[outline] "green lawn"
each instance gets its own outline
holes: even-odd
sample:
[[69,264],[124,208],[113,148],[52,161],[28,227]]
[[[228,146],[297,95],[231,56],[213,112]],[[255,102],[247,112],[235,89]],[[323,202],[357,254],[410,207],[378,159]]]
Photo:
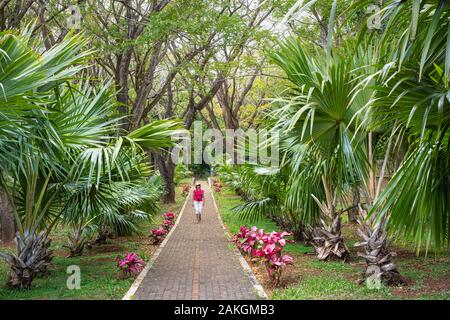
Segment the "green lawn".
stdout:
[[[357,284],[364,269],[362,261],[357,258],[356,251],[351,247],[353,259],[349,264],[337,261],[327,262],[319,261],[315,257],[313,248],[302,243],[287,244],[285,251],[295,257],[295,264],[287,269],[283,277],[280,288],[274,288],[269,282],[263,268],[257,264],[252,264],[255,273],[271,299],[408,299],[450,299],[450,253],[446,252],[439,256],[430,253],[427,258],[416,256],[411,247],[397,243],[394,248],[399,254],[396,260],[401,273],[407,278],[408,286],[397,288],[368,289],[365,285]],[[280,230],[274,222],[266,218],[250,223],[241,219],[231,209],[243,201],[228,188],[224,187],[220,193],[215,193],[216,200],[224,222],[231,233],[236,233],[241,225],[254,225],[267,231]],[[356,227],[345,226],[344,235],[350,244],[357,241]]]
[[[60,256],[55,257],[54,261],[54,266],[44,275],[36,279],[31,290],[12,290],[2,286],[0,289],[0,299],[120,299],[131,285],[133,279],[120,279],[117,271],[115,258],[118,254],[122,254],[126,252],[126,246],[123,249],[115,253],[73,258],[68,259]],[[69,290],[66,285],[67,277],[66,269],[71,265],[79,265],[81,273],[81,288],[78,290]],[[0,267],[0,280],[3,284],[6,282],[7,268],[5,264],[1,262]]]
[[[121,299],[135,279],[122,279],[121,275],[117,268],[117,257],[129,252],[137,252],[145,261],[149,260],[156,247],[147,243],[147,236],[151,228],[160,224],[162,220],[162,213],[171,208],[174,212],[178,213],[184,202],[185,198],[177,187],[176,203],[171,205],[160,205],[160,214],[154,217],[152,221],[142,222],[140,228],[142,232],[141,236],[120,237],[116,239],[111,239],[108,244],[94,246],[92,250],[85,249],[85,253],[83,257],[66,258],[67,250],[62,247],[66,240],[67,230],[61,227],[55,230],[52,235],[52,245],[55,255],[52,266],[46,274],[34,280],[32,290],[11,290],[5,286],[9,269],[5,262],[0,258],[0,300],[9,299]],[[66,284],[68,277],[67,268],[72,265],[79,266],[81,274],[81,288],[77,290],[69,290]],[[0,250],[14,250],[14,247],[0,248]]]

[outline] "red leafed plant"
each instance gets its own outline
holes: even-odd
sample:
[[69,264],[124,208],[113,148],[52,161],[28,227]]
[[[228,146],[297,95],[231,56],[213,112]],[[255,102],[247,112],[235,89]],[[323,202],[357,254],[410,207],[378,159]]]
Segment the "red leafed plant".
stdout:
[[151,237],[152,244],[157,244],[161,242],[164,238],[168,231],[161,226],[160,227],[156,229],[152,229],[150,235],[150,239]]
[[293,264],[293,258],[288,255],[283,255],[282,251],[286,243],[293,242],[293,241],[284,238],[291,235],[291,233],[285,232],[278,232],[274,231],[270,233],[264,233],[263,229],[257,229],[256,227],[248,228],[242,225],[239,232],[235,234],[232,241],[233,241],[242,253],[263,259],[267,271],[275,286],[279,285],[283,269],[286,265]]
[[127,253],[124,258],[118,258],[118,266],[122,271],[125,277],[133,276],[138,274],[142,271],[144,263],[144,261],[135,253]]
[[171,211],[167,211],[169,212],[165,212],[164,215],[163,214],[165,220],[168,220],[173,222],[175,219],[175,214]]

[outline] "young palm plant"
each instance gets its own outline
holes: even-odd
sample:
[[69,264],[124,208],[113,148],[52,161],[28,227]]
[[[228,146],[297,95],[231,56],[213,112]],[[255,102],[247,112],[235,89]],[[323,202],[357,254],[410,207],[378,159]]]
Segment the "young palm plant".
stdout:
[[[305,228],[304,221],[300,220],[300,215],[298,211],[295,207],[288,207],[286,201],[286,195],[290,186],[287,172],[283,172],[278,168],[247,164],[233,167],[222,166],[218,171],[221,178],[230,186],[235,187],[238,181],[239,188],[244,188],[251,191],[251,197],[246,197],[246,202],[231,209],[241,216],[241,220],[254,223],[263,217],[268,217],[275,222],[286,231],[292,232],[296,240],[310,240],[310,237]],[[231,176],[233,179],[226,179]]]
[[70,226],[69,241],[65,247],[71,251],[68,257],[81,256],[85,247],[91,245],[97,233],[96,243],[101,243],[105,242],[109,234],[127,235],[139,232],[137,224],[141,221],[150,219],[153,214],[157,212],[157,202],[162,190],[162,182],[159,176],[146,177],[146,172],[141,175],[128,181],[121,181],[121,177],[116,177],[109,181],[105,175],[98,188],[88,190],[82,185],[78,185],[76,189],[71,191],[65,201],[62,223]]

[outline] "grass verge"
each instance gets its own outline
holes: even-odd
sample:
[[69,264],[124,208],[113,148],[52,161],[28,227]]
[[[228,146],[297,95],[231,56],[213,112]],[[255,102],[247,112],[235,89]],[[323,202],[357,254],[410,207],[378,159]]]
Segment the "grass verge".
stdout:
[[[316,259],[313,248],[302,243],[295,243],[286,245],[285,251],[294,257],[295,263],[285,269],[280,286],[276,288],[269,282],[264,266],[259,263],[246,258],[258,279],[271,299],[291,300],[296,299],[355,299],[359,300],[374,299],[450,299],[450,253],[446,252],[438,256],[430,255],[426,257],[417,257],[409,246],[403,246],[398,243],[393,248],[398,254],[396,261],[402,274],[408,282],[408,286],[393,288],[369,289],[364,285],[357,284],[364,270],[364,264],[357,257],[356,250],[351,247],[353,262],[345,263],[337,261],[325,262]],[[267,217],[251,223],[242,219],[230,209],[244,202],[230,188],[224,187],[220,193],[214,193],[224,223],[231,234],[236,233],[241,225],[249,226],[254,225],[267,231],[279,230],[278,226]],[[343,233],[349,243],[354,243],[357,239],[356,227],[352,225],[345,225]]]
[[[84,255],[80,257],[66,258],[68,251],[62,247],[67,240],[67,230],[62,227],[55,229],[51,236],[52,242],[51,247],[55,254],[52,266],[46,274],[34,279],[32,290],[12,290],[5,286],[8,276],[9,266],[0,258],[0,300],[21,299],[92,299],[100,300],[121,299],[134,281],[134,278],[123,279],[117,267],[117,257],[129,252],[137,252],[146,262],[150,259],[157,247],[148,243],[149,230],[162,222],[162,214],[169,209],[178,214],[186,198],[181,193],[180,187],[176,189],[176,204],[160,204],[160,214],[153,217],[152,221],[145,221],[140,224],[141,235],[122,237],[110,239],[108,243],[103,245],[95,245],[91,250],[85,249]],[[69,290],[67,286],[67,279],[71,275],[67,273],[67,268],[74,265],[79,266],[81,274],[81,282],[80,289]],[[14,250],[14,245],[0,247],[0,251]],[[188,179],[182,183],[189,183],[191,179]]]

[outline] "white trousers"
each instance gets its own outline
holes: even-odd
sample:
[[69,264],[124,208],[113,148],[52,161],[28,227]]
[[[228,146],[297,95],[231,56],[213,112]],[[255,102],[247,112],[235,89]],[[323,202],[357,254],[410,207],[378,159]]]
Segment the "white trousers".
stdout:
[[202,214],[203,202],[201,201],[194,201],[194,205],[195,213],[198,214]]

